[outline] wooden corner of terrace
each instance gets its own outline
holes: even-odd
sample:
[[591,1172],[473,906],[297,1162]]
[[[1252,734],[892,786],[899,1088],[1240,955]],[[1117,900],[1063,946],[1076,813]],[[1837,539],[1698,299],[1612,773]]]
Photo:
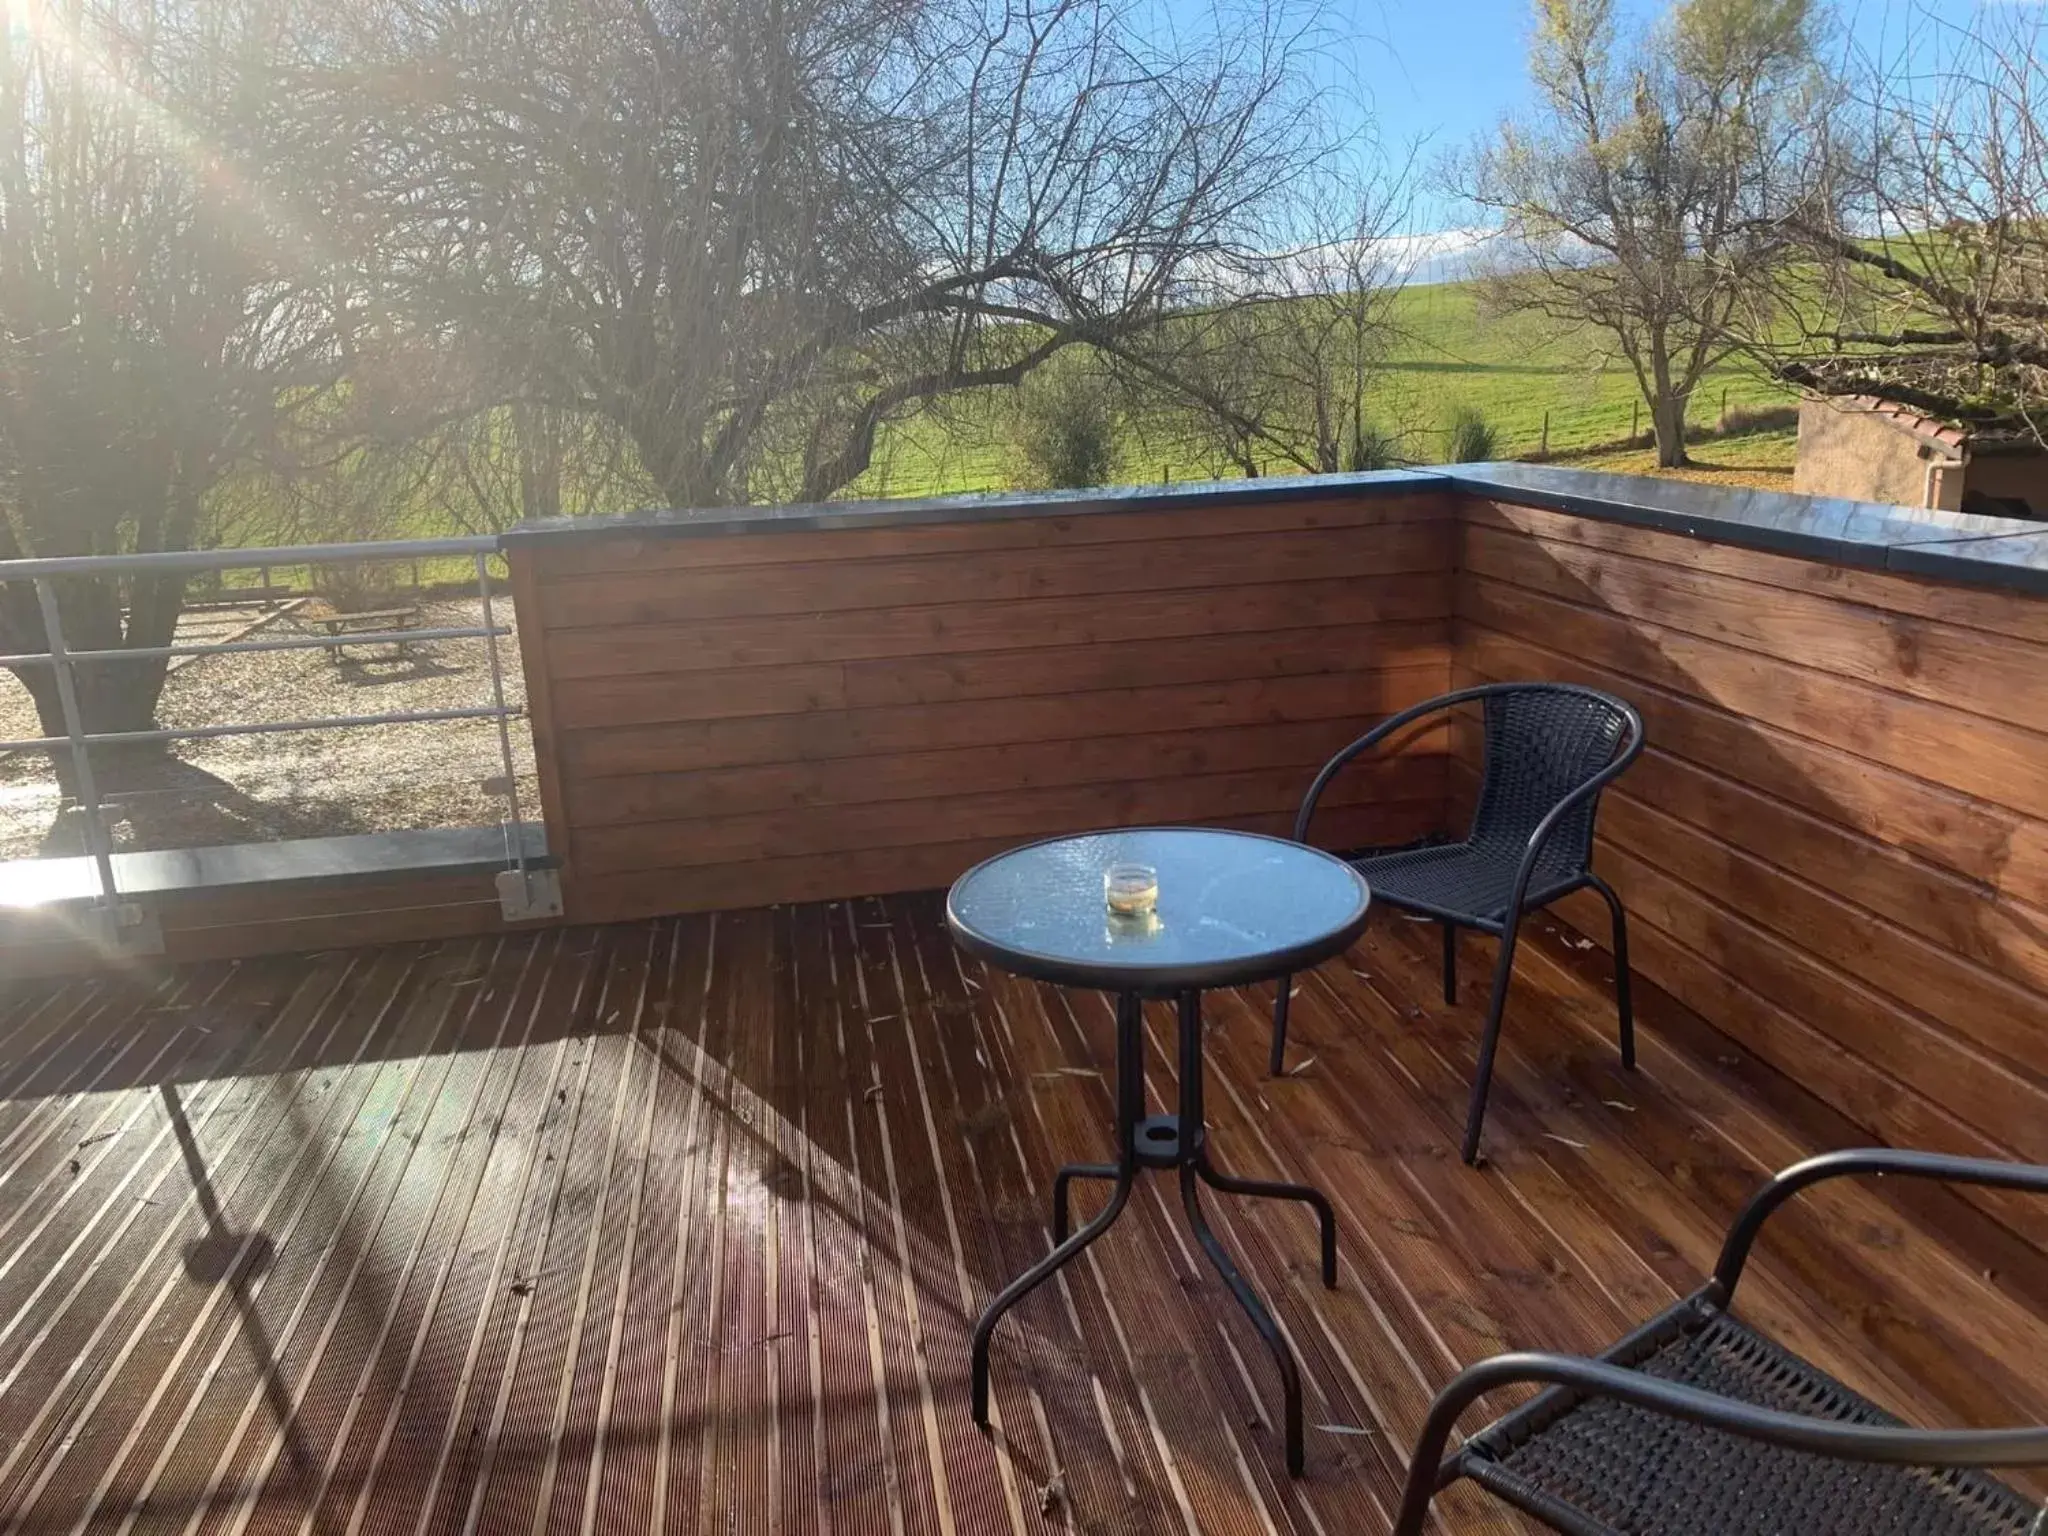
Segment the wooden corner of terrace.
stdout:
[[[116,962],[63,911],[0,914],[0,1530],[250,1532],[1300,1533],[1390,1533],[1432,1398],[1465,1366],[1510,1351],[1594,1355],[1703,1285],[1741,1205],[1769,1174],[1824,1151],[1869,1146],[2048,1164],[2048,562],[2011,533],[1787,496],[1648,498],[1609,476],[1445,472],[1119,496],[611,522],[511,535],[506,546],[549,868],[564,915],[507,917],[483,865],[164,897],[159,955]],[[1009,1313],[993,1337],[986,1431],[972,1415],[974,1325],[985,1305],[1052,1245],[1054,1170],[1114,1156],[1124,1016],[1102,991],[1030,979],[960,947],[943,893],[969,867],[1021,844],[1099,829],[1199,825],[1288,838],[1317,770],[1378,721],[1456,690],[1532,679],[1585,686],[1632,705],[1648,746],[1601,795],[1590,864],[1627,910],[1636,1066],[1617,1053],[1614,931],[1598,888],[1578,884],[1522,922],[1477,1166],[1460,1159],[1498,941],[1378,900],[1352,947],[1291,977],[1284,1063],[1271,1072],[1275,981],[1216,985],[1192,1027],[1160,989],[1135,1014],[1149,1107],[1181,1104],[1188,1027],[1206,1064],[1206,1146],[1233,1176],[1314,1185],[1334,1212],[1338,1266],[1326,1287],[1311,1208],[1212,1192],[1207,1217],[1300,1368],[1304,1469],[1290,1476],[1275,1356],[1189,1233],[1164,1165],[1136,1181],[1114,1229]],[[1769,1224],[1738,1298],[1744,1321],[1899,1421],[1932,1429],[2048,1423],[2048,1197],[1895,1178],[1829,1181]],[[1331,780],[1309,834],[1327,850],[1442,847],[1487,799],[1489,715],[1475,707],[1425,719]],[[1436,1499],[1426,1528],[1461,1536],[1549,1529],[1466,1481]],[[2046,1467],[1998,1474],[2025,1500],[2048,1498]],[[1468,1434],[1529,1395],[1514,1388],[1460,1421]],[[1075,1183],[1077,1221],[1103,1208],[1102,1185]]]

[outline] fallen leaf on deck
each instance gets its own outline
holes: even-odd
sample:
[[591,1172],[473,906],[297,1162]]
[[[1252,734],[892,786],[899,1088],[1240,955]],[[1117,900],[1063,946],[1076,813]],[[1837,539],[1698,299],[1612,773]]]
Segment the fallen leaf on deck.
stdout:
[[1061,1507],[1064,1497],[1065,1489],[1063,1473],[1058,1473],[1039,1489],[1039,1507],[1042,1515],[1053,1516]]
[[1607,1106],[1614,1109],[1633,1113],[1636,1107],[1631,1104],[1617,1099],[1605,1099],[1601,1101]]
[[1316,1063],[1317,1057],[1311,1056],[1304,1059],[1288,1071],[1287,1075],[1291,1077],[1297,1077],[1303,1074]]
[[1578,1150],[1588,1150],[1588,1144],[1554,1133],[1543,1133],[1546,1138]]

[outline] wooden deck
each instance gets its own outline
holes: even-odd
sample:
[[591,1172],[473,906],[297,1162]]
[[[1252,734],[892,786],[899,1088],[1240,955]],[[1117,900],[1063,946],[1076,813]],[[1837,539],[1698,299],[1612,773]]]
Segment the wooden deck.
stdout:
[[[967,1419],[967,1326],[993,1288],[1044,1251],[1050,1167],[1106,1151],[1111,1021],[1106,1003],[993,975],[952,950],[928,896],[186,968],[150,982],[75,981],[0,988],[0,1522],[13,1531],[994,1533],[1053,1532],[1382,1533],[1420,1413],[1455,1365],[1506,1347],[1594,1348],[1695,1281],[1736,1203],[1763,1170],[1852,1138],[1832,1112],[1651,991],[1640,1074],[1618,1069],[1601,962],[1553,932],[1527,946],[1480,1173],[1454,1158],[1487,950],[1472,941],[1465,1008],[1436,998],[1434,930],[1382,919],[1353,955],[1302,981],[1290,1078],[1266,1081],[1263,994],[1211,1000],[1213,1140],[1225,1167],[1318,1182],[1341,1216],[1341,1287],[1322,1292],[1304,1212],[1216,1198],[1211,1214],[1295,1342],[1308,1388],[1308,1477],[1281,1474],[1271,1368],[1152,1181],[1091,1255],[1013,1316],[997,1340],[993,1441]],[[2038,1256],[1959,1200],[1843,1188],[1786,1217],[1746,1286],[1751,1313],[1910,1417],[1983,1422],[2048,1411],[2048,1282]],[[1444,1506],[1450,1532],[1518,1530],[1492,1505],[1467,1497]],[[1172,1092],[1165,1018],[1153,1024],[1153,1095]]]

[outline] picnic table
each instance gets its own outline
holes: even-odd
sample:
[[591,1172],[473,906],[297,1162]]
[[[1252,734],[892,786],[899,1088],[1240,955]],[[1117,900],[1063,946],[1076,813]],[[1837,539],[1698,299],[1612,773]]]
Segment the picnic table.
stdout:
[[[360,643],[391,643],[398,658],[411,658],[412,643],[394,633],[420,628],[422,620],[421,610],[416,605],[396,608],[350,612],[330,612],[311,616],[311,622],[321,627],[331,637],[357,636],[374,637]],[[339,643],[331,648],[330,655],[335,664],[340,665],[346,645]]]

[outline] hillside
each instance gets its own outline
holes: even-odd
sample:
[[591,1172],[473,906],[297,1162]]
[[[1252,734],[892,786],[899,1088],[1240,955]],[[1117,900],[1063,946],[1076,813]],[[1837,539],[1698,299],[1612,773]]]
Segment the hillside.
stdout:
[[[1423,463],[1442,457],[1444,423],[1460,405],[1477,409],[1496,428],[1503,457],[1532,456],[1543,446],[1547,413],[1550,452],[1561,457],[1620,444],[1635,426],[1636,384],[1626,365],[1615,359],[1602,366],[1596,337],[1567,335],[1533,317],[1494,318],[1483,314],[1475,282],[1416,285],[1399,294],[1394,311],[1399,334],[1367,408],[1377,426],[1400,434],[1404,457]],[[1009,393],[997,392],[897,428],[885,437],[874,469],[851,489],[853,495],[898,496],[1007,488],[1013,481]],[[1724,408],[1787,404],[1792,394],[1749,368],[1730,366],[1717,371],[1695,400],[1694,426],[1713,429]],[[1202,478],[1219,472],[1219,465],[1174,463],[1134,432],[1123,448],[1117,474],[1120,481]],[[1707,459],[1755,462],[1780,477],[1790,453],[1782,441],[1750,453],[1707,452]],[[1648,470],[1639,453],[1599,467]]]

